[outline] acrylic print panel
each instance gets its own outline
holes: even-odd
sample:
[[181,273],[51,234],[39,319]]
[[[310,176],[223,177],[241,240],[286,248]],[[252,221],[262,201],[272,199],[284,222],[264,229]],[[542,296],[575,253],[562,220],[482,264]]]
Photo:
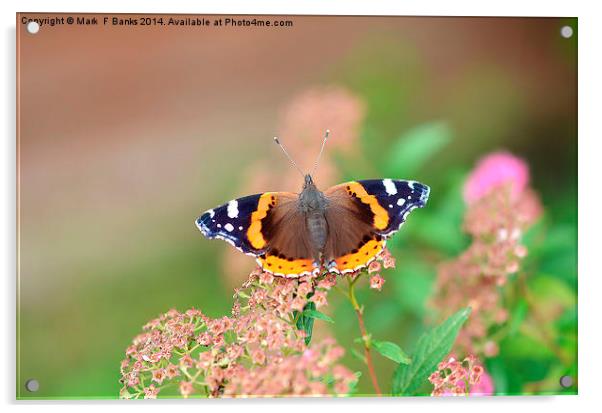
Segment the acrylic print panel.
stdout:
[[[186,398],[307,395],[338,396],[546,395],[577,393],[577,174],[576,93],[577,20],[573,18],[515,18],[48,14],[17,14],[19,260],[17,397],[21,399],[126,398]],[[293,167],[271,137],[276,136],[298,167]],[[313,167],[327,131],[328,135],[318,167]]]

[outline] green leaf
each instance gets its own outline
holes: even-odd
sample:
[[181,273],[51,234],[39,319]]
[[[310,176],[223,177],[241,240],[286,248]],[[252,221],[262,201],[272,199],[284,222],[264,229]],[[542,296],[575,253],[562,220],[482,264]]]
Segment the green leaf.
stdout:
[[526,300],[522,298],[520,298],[512,312],[509,322],[508,335],[511,336],[517,333],[519,329],[526,317],[528,309],[528,306]]
[[229,330],[225,332],[224,333],[224,339],[227,344],[231,344],[235,342],[237,338],[235,331]]
[[351,354],[363,363],[365,364],[366,363],[366,359],[365,356],[355,349],[353,348],[351,348]]
[[311,309],[307,309],[303,311],[303,315],[310,318],[317,319],[325,321],[332,323],[334,323],[334,320],[330,317],[323,313],[319,311]]
[[349,390],[348,395],[351,395],[357,393],[357,385],[361,376],[362,376],[362,372],[360,371],[358,371],[354,373],[355,377],[355,380],[351,382],[349,386]]
[[372,340],[371,344],[373,348],[377,351],[382,355],[392,360],[397,363],[410,364],[411,360],[407,354],[396,344],[392,342],[386,341],[380,341]]
[[387,176],[394,178],[412,177],[424,164],[428,159],[450,142],[451,138],[451,133],[447,125],[441,122],[431,122],[414,128],[403,134],[392,147],[389,151],[389,155],[385,163]]
[[361,337],[359,338],[354,338],[353,342],[356,344],[361,344],[363,343],[363,339]]
[[[306,335],[305,338],[305,344],[308,345],[311,341],[313,329],[314,318],[306,316],[305,313],[307,311],[314,311],[316,308],[314,301],[309,301],[304,308],[304,310],[301,314],[297,320],[296,325],[297,329],[304,331]],[[299,313],[294,312],[295,317]]]
[[399,266],[395,271],[395,276],[391,277],[396,294],[398,306],[422,318],[427,308],[425,304],[428,299],[432,294],[435,277],[435,270],[432,266],[413,255],[404,253],[400,255],[399,261],[405,262],[403,266]]
[[396,396],[405,395],[415,395],[416,391],[425,383],[429,375],[436,370],[437,364],[450,352],[457,335],[461,327],[468,318],[471,310],[469,307],[456,312],[441,324],[422,335],[419,339],[415,350],[412,356],[412,361],[410,365],[400,364],[395,371],[392,386],[392,394]]

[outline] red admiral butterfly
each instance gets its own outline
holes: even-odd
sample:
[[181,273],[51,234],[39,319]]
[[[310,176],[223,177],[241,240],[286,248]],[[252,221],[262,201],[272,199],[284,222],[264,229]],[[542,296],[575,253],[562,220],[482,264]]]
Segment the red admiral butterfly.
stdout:
[[[412,209],[425,207],[429,195],[430,187],[415,181],[386,179],[353,181],[334,186],[322,192],[315,186],[311,174],[303,174],[278,140],[274,138],[290,161],[304,176],[304,185],[300,194],[285,192],[267,192],[236,199],[204,213],[196,220],[196,224],[205,237],[225,240],[244,253],[255,257],[262,269],[277,276],[294,277],[318,273],[323,269],[337,273],[349,273],[365,267],[383,251],[387,238],[397,232]],[[328,136],[327,131],[312,174],[316,168]]]

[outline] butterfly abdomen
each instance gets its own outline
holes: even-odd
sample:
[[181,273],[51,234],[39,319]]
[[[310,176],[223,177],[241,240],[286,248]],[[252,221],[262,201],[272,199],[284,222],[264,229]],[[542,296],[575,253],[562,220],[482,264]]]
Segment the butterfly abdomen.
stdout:
[[319,210],[306,213],[306,222],[308,231],[314,250],[314,258],[318,259],[320,255],[323,251],[325,246],[328,235],[328,227],[324,212]]

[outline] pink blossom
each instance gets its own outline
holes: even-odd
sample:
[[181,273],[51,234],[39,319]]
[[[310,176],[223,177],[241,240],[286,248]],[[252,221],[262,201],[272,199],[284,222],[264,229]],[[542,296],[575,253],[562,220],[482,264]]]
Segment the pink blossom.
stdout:
[[479,381],[471,387],[470,392],[469,391],[470,396],[490,396],[494,394],[494,384],[491,376],[486,372],[481,373]]
[[171,379],[179,375],[179,369],[176,365],[172,364],[169,364],[165,369],[166,378]]
[[495,152],[481,159],[468,178],[464,188],[464,198],[467,203],[471,204],[481,198],[495,188],[505,184],[509,184],[511,188],[511,193],[513,197],[517,197],[527,187],[529,180],[529,170],[527,164],[521,159],[508,152]]
[[380,274],[376,274],[370,278],[370,288],[375,289],[379,291],[381,291],[383,286],[385,282],[385,279],[380,276]]
[[267,272],[263,272],[259,275],[259,279],[261,283],[266,284],[270,284],[273,282],[274,278],[275,277],[271,274]]
[[292,300],[291,307],[293,310],[299,311],[303,311],[306,301],[305,299],[300,297],[296,297],[293,301]]
[[381,270],[381,265],[379,261],[375,260],[371,262],[368,267],[368,273],[370,274],[378,272]]
[[189,397],[193,392],[194,390],[193,385],[191,382],[187,381],[182,381],[179,386],[179,390],[181,395],[185,398]]
[[182,366],[187,367],[192,367],[194,364],[193,360],[189,354],[187,354],[180,358],[180,362]]
[[326,305],[327,304],[327,300],[326,295],[323,291],[316,291],[312,297],[309,300],[315,303],[317,308],[319,308]]
[[395,268],[396,263],[395,259],[387,248],[385,248],[382,253],[381,252],[380,258],[382,261],[383,267],[386,269],[391,268]]
[[310,282],[302,282],[297,288],[297,295],[301,297],[306,297],[308,293],[309,293],[313,290],[312,286]]
[[265,352],[259,348],[254,351],[253,350],[252,356],[253,362],[257,364],[264,364],[266,359]]
[[160,390],[159,388],[156,388],[154,384],[152,384],[148,387],[144,388],[144,398],[147,399],[156,399],[158,394]]
[[519,258],[525,258],[527,254],[528,250],[527,249],[524,245],[517,245],[514,251],[515,255]]
[[156,369],[158,370],[154,370],[152,374],[152,380],[158,382],[156,383],[161,384],[165,378],[166,376],[164,369]]

